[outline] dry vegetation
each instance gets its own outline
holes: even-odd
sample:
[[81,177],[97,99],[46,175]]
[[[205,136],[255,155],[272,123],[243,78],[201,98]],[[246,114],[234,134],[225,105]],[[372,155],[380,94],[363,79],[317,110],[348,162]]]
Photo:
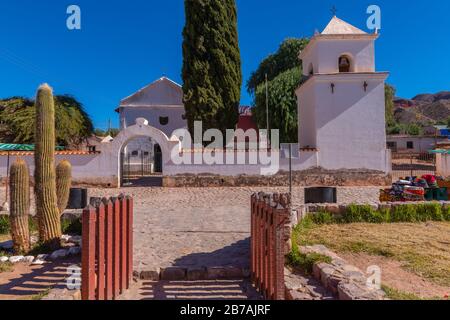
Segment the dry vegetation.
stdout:
[[322,244],[339,253],[362,253],[374,256],[380,256],[400,262],[403,268],[438,285],[450,288],[450,222],[429,222],[427,223],[404,223],[382,224],[346,224],[314,225],[300,226],[297,230],[298,241],[302,244]]

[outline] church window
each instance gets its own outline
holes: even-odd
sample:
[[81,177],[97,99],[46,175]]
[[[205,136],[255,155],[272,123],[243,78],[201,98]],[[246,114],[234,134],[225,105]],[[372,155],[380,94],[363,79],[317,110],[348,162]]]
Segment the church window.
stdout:
[[139,151],[132,151],[131,155],[134,157],[137,157],[139,155]]
[[412,141],[408,141],[407,144],[407,149],[414,149],[414,142]]
[[344,55],[339,58],[339,72],[342,73],[346,73],[351,72],[351,60],[348,56]]
[[169,122],[169,117],[160,117],[159,120],[160,124],[164,126],[168,124]]

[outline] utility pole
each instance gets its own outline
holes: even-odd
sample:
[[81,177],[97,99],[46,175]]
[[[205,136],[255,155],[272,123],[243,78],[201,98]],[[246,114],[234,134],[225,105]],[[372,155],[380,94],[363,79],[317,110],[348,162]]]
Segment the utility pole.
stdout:
[[268,77],[266,72],[265,77],[265,82],[266,100],[266,119],[267,137],[268,146],[269,148],[270,140],[270,134],[269,113],[269,104],[268,85]]

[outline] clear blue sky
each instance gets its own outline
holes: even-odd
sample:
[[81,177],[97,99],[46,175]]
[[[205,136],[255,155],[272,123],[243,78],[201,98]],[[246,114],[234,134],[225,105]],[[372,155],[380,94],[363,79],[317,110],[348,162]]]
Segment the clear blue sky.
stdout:
[[[184,5],[182,0],[130,0],[126,1],[108,0],[0,0],[0,98],[20,95],[33,97],[37,86],[44,81],[54,87],[56,94],[72,94],[82,102],[98,127],[105,128],[110,118],[117,125],[117,114],[113,113],[120,100],[163,75],[181,83],[182,53],[181,49],[184,20]],[[398,95],[409,98],[418,93],[450,90],[450,2],[446,0],[410,1],[380,0],[376,1],[336,0],[237,0],[239,32],[244,82],[267,54],[274,52],[284,38],[311,36],[315,29],[322,30],[331,18],[331,6],[336,5],[338,17],[366,30],[366,7],[371,4],[378,4],[382,10],[382,30],[376,49],[378,71],[391,71],[390,81],[398,90]],[[82,31],[69,31],[66,27],[66,7],[71,4],[80,5],[82,12]],[[242,104],[251,104],[251,99],[243,88],[242,93]]]

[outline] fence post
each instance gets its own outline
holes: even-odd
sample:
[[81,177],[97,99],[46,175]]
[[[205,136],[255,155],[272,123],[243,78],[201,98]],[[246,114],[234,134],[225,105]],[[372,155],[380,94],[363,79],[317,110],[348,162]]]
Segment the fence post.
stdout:
[[126,290],[127,282],[127,270],[128,266],[127,257],[127,253],[128,249],[127,244],[127,202],[123,194],[119,197],[120,201],[120,295]]
[[114,232],[113,237],[113,300],[119,295],[120,289],[120,203],[118,198],[112,198],[113,206],[113,228]]
[[96,300],[96,295],[95,293],[96,289],[95,268],[96,246],[96,208],[89,206],[83,211],[82,220],[82,235],[83,233],[82,242],[82,287],[81,292],[82,296],[82,300]]
[[104,202],[100,202],[97,208],[97,238],[96,236],[97,244],[97,250],[98,248],[97,255],[97,300],[105,300],[105,207],[103,203]]
[[126,288],[129,289],[133,273],[133,198],[132,198],[128,196],[126,197],[127,205],[127,227],[128,225],[127,240],[128,247],[127,250],[127,277]]
[[106,223],[105,234],[105,240],[106,244],[105,251],[105,259],[106,263],[105,272],[105,292],[106,300],[113,300],[113,231],[114,233],[113,226],[113,204],[111,200],[105,198],[102,200],[105,206]]
[[287,195],[280,195],[275,201],[277,206],[274,213],[276,230],[275,237],[275,265],[274,275],[275,277],[274,300],[284,300],[285,298],[284,269],[285,265],[285,258],[287,253],[288,242],[291,236],[291,230],[289,225],[290,221],[290,197]]
[[251,275],[251,279],[254,283],[256,278],[255,275],[255,216],[257,208],[256,194],[251,195],[251,237],[250,241],[251,243],[250,252],[251,258],[250,256]]

